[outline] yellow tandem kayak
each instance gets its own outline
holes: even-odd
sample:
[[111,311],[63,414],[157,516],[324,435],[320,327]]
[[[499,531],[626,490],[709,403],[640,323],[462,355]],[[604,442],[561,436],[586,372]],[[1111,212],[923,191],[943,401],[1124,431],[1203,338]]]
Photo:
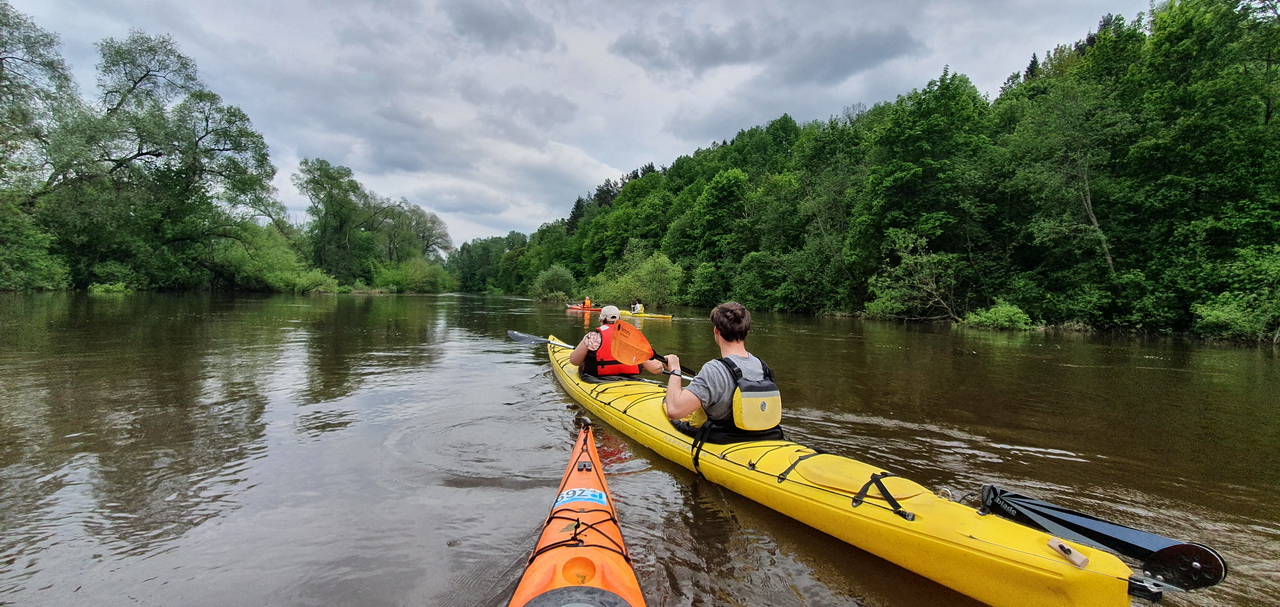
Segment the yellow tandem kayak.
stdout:
[[[1113,554],[1085,545],[1061,540],[1049,534],[941,497],[915,482],[886,473],[882,468],[841,456],[819,452],[791,441],[761,441],[723,445],[705,444],[698,460],[698,470],[710,481],[973,598],[998,607],[1049,606],[1129,607],[1132,570]],[[568,362],[570,350],[549,343],[548,350],[555,377],[574,399],[608,424],[665,457],[693,471],[692,438],[676,430],[668,420],[663,407],[664,386],[634,380],[591,383],[580,380],[577,368]]]

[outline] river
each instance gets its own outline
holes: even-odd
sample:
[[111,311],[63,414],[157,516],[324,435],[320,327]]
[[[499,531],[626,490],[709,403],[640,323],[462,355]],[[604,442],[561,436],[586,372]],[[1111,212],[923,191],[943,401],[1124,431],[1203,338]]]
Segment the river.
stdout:
[[[507,340],[508,329],[576,342],[591,321],[552,304],[496,296],[277,296],[0,294],[0,605],[439,605],[454,607],[502,605],[515,585],[563,471],[579,411],[552,378],[544,349]],[[1164,599],[1168,605],[1274,605],[1280,588],[1280,361],[1275,350],[1042,332],[1002,333],[824,317],[757,314],[748,346],[775,369],[785,401],[784,425],[798,442],[876,464],[935,489],[965,494],[987,482],[1164,535],[1211,545],[1225,555],[1231,573],[1221,586]],[[704,481],[599,423],[598,440],[624,532],[650,605],[972,605],[967,598]],[[705,309],[675,308],[676,319],[637,321],[659,352],[678,352],[689,367],[716,356]]]

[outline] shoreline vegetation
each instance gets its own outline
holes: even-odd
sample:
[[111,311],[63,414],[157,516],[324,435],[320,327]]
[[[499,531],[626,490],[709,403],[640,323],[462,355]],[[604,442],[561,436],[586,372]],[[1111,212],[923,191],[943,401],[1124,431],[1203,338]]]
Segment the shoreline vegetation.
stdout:
[[1273,0],[1171,0],[1131,19],[1108,14],[1081,40],[1036,54],[990,99],[950,67],[923,87],[870,107],[855,104],[826,120],[799,123],[787,114],[659,166],[649,163],[578,197],[567,217],[544,224],[532,233],[475,239],[454,249],[443,221],[407,200],[385,198],[362,187],[348,168],[306,158],[291,181],[311,202],[305,222],[291,223],[270,184],[276,170],[248,116],[205,87],[171,38],[140,33],[100,42],[99,94],[82,98],[58,52],[59,40],[0,0],[5,50],[0,76],[5,109],[0,121],[0,291],[83,290],[100,292],[217,290],[273,292],[492,292],[552,301],[581,300],[707,306],[732,298],[753,309],[1021,330],[1054,327],[1110,333],[1179,335],[1254,343],[1280,343],[1280,6]]

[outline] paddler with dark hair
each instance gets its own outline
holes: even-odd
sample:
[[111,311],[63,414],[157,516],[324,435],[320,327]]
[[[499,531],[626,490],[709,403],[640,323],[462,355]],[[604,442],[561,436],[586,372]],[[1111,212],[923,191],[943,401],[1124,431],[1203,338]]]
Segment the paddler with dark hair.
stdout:
[[[746,350],[745,341],[751,327],[750,312],[738,302],[726,302],[715,307],[710,314],[714,337],[722,358],[706,362],[686,389],[681,382],[680,361],[677,355],[666,355],[666,367],[672,370],[666,389],[665,409],[668,416],[682,432],[699,437],[700,441],[720,444],[756,440],[782,440],[784,436],[780,426],[781,399],[770,368],[761,360]],[[698,427],[681,420],[700,410],[704,411],[708,420]]]
[[650,373],[659,374],[663,372],[662,362],[658,359],[647,360],[638,365],[626,365],[614,359],[612,343],[616,333],[615,326],[620,317],[620,311],[615,305],[603,306],[600,312],[601,326],[585,335],[570,355],[569,362],[578,366],[581,374],[599,377],[604,376],[639,375],[641,366]]

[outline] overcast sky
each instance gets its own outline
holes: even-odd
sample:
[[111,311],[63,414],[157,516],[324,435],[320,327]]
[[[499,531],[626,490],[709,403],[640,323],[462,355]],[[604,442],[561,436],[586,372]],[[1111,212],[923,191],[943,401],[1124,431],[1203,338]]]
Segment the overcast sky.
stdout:
[[289,181],[301,158],[320,158],[351,168],[365,188],[394,200],[402,197],[442,217],[456,245],[475,238],[535,231],[540,224],[567,216],[576,197],[651,161],[658,166],[788,113],[799,122],[828,118],[857,103],[872,105],[925,86],[947,67],[968,77],[993,99],[1007,76],[1026,67],[1031,55],[1082,39],[1109,12],[1131,19],[1148,9],[1148,0],[842,0],[772,2],[685,0],[621,2],[569,0],[9,0],[15,8],[61,39],[63,51],[84,96],[96,96],[97,41],[125,38],[131,29],[172,36],[181,51],[196,62],[201,80],[227,104],[242,107],[265,138],[278,171],[275,184],[296,221],[305,219],[306,200]]

